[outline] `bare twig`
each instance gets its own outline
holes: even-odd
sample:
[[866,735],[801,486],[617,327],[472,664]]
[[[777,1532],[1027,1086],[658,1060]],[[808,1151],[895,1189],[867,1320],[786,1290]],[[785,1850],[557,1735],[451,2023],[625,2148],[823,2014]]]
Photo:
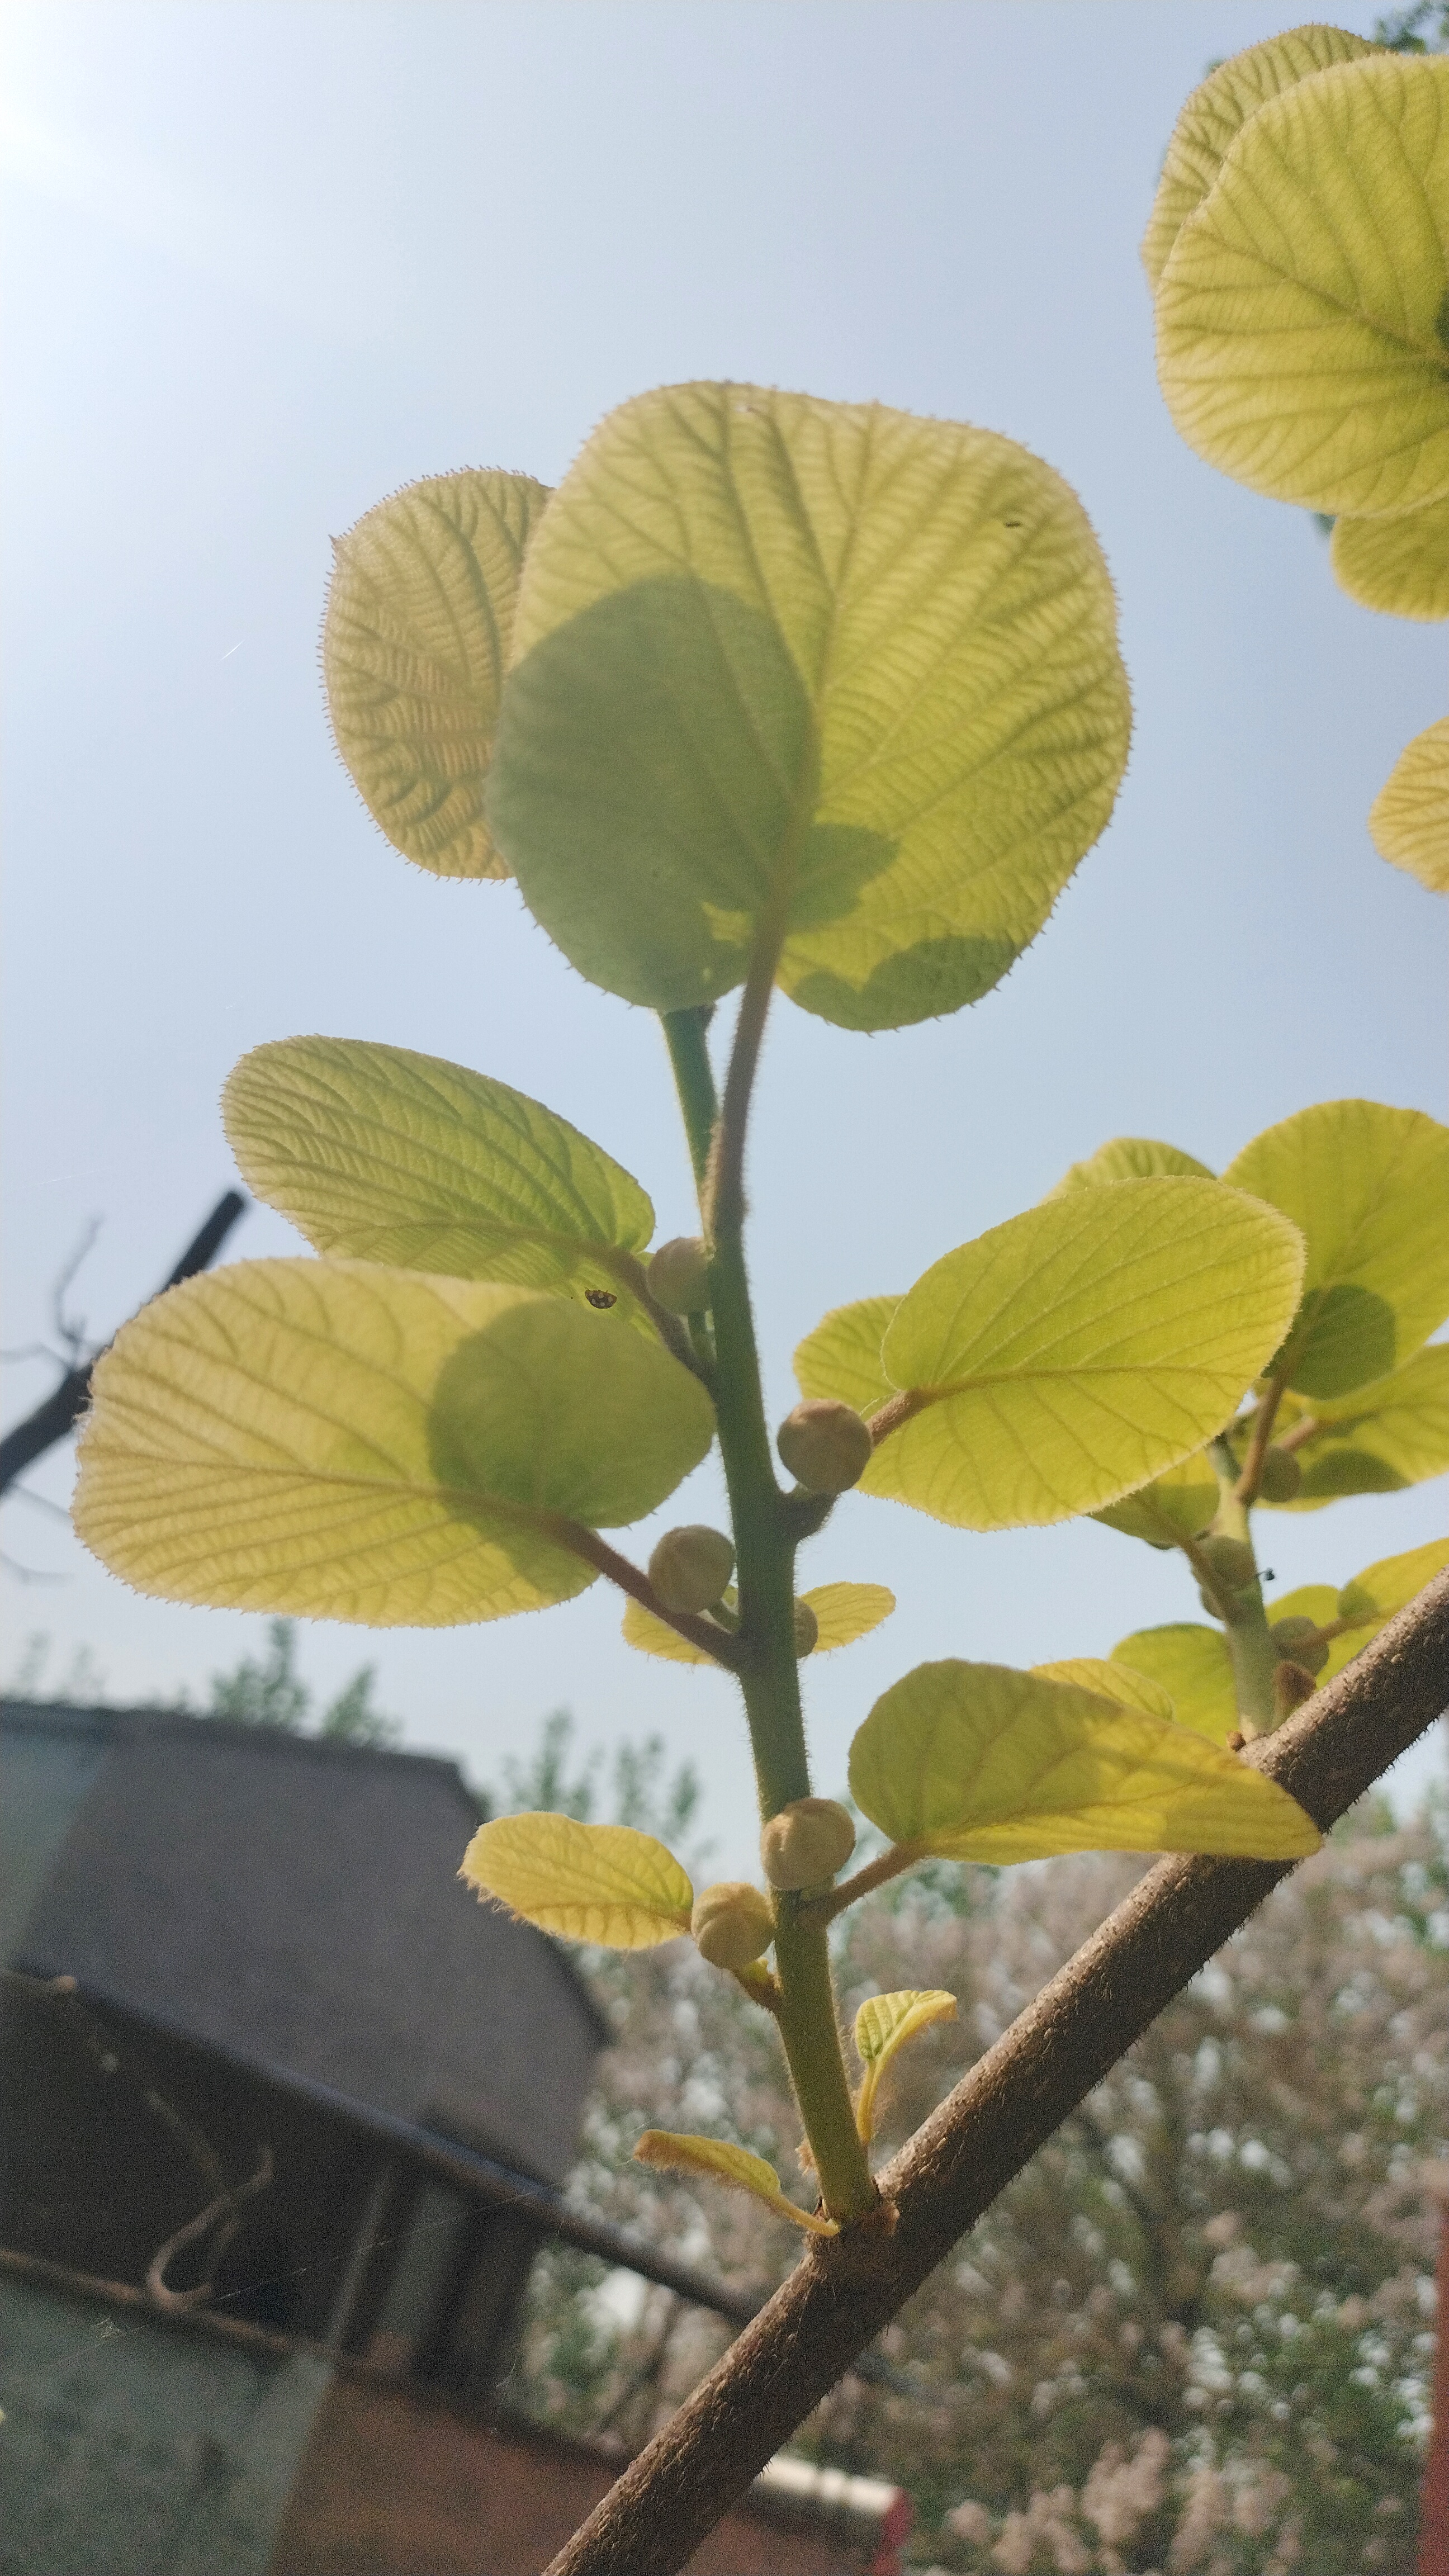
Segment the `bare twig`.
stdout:
[[[147,2268],[145,2287],[154,2304],[171,2311],[204,2304],[212,2297],[216,2262],[236,2233],[241,2206],[271,2185],[274,2163],[269,2146],[259,2147],[255,2172],[236,2186],[225,2187],[201,2212],[173,2233],[157,2251]],[[203,2240],[216,2231],[204,2277],[186,2291],[171,2290],[164,2277],[170,2262],[189,2245]]]
[[[75,1360],[51,1395],[0,1439],[0,1496],[21,1472],[72,1430],[89,1401],[92,1371],[97,1353],[81,1362],[75,1342],[75,1331],[58,1316],[58,1328],[75,1353]],[[241,1193],[231,1189],[224,1194],[163,1285],[160,1293],[207,1269],[248,1203]],[[75,1256],[56,1291],[58,1304],[81,1256]]]
[[[796,2270],[555,2559],[547,2576],[674,2576],[747,2485],[1006,2185],[1283,1876],[1290,1865],[1175,1855],[1160,1861],[982,2059],[878,2179],[899,2214],[894,2234],[853,2230],[813,2245]],[[1290,1790],[1326,1830],[1435,1719],[1449,1697],[1449,1573],[1393,1619],[1358,1660],[1244,1758]]]

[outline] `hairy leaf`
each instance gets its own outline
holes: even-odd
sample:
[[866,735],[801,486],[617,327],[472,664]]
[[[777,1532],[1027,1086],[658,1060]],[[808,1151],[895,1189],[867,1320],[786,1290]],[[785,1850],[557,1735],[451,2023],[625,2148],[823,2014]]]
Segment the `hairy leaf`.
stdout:
[[[811,1652],[818,1655],[847,1645],[878,1627],[895,1608],[895,1597],[885,1586],[842,1582],[815,1588],[800,1596],[816,1617],[818,1634]],[[709,1665],[710,1656],[631,1599],[626,1605],[621,1629],[625,1642],[636,1649],[670,1661],[690,1665]],[[734,1608],[735,1592],[731,1586],[725,1597],[729,1607]]]
[[1265,103],[1315,71],[1380,50],[1362,38],[1332,26],[1309,25],[1274,36],[1220,63],[1191,94],[1179,116],[1167,150],[1142,247],[1143,264],[1154,290],[1184,221],[1204,201],[1244,123]]
[[[889,1325],[881,1355],[886,1376],[907,1400],[901,1424],[879,1440],[861,1489],[910,1504],[954,1525],[982,1529],[1048,1522],[1100,1508],[1196,1451],[1232,1414],[1244,1388],[1277,1346],[1296,1305],[1303,1253],[1295,1231],[1273,1212],[1212,1181],[1175,1178],[1121,1182],[1052,1199],[945,1257],[907,1294]],[[829,1373],[818,1335],[810,1338],[812,1392],[845,1393],[823,1381]]]
[[1316,1426],[1296,1449],[1303,1480],[1299,1493],[1287,1504],[1267,1507],[1296,1511],[1317,1510],[1346,1495],[1397,1490],[1449,1471],[1449,1345],[1441,1343],[1420,1350],[1405,1367],[1342,1398],[1317,1400],[1286,1398],[1278,1415],[1279,1430],[1297,1433],[1308,1420]]
[[1171,1696],[1161,1683],[1130,1669],[1126,1664],[1088,1656],[1041,1664],[1031,1669],[1038,1678],[1072,1684],[1118,1705],[1169,1721],[1175,1714]]
[[1399,518],[1338,518],[1330,542],[1330,564],[1341,587],[1359,603],[1377,611],[1424,622],[1449,618],[1449,500],[1441,500]]
[[223,1121],[242,1174],[255,1194],[280,1211],[322,1252],[453,1276],[615,1296],[633,1321],[642,1314],[610,1254],[640,1255],[654,1232],[654,1209],[638,1184],[598,1146],[542,1105],[500,1083],[439,1059],[384,1045],[312,1037],[267,1044],[242,1058],[223,1093]]
[[866,1417],[897,1392],[882,1366],[881,1349],[887,1329],[903,1301],[899,1295],[879,1295],[830,1311],[796,1349],[793,1365],[802,1393],[808,1398],[830,1397],[849,1404]]
[[897,2052],[919,2033],[936,2022],[957,2015],[956,1997],[947,1990],[903,1990],[869,1998],[858,2010],[854,2026],[855,2047],[866,2073],[856,2103],[857,2130],[868,2146],[873,2133],[875,2105],[880,2080]]
[[1085,1187],[1095,1187],[1122,1180],[1160,1176],[1191,1177],[1209,1179],[1215,1177],[1208,1167],[1189,1154],[1159,1140],[1123,1137],[1109,1141],[1092,1155],[1072,1165],[1046,1197],[1052,1199]]
[[642,2134],[633,2151],[635,2157],[651,2166],[708,2179],[748,2191],[778,2215],[814,2235],[829,2236],[839,2232],[836,2222],[802,2208],[785,2195],[775,2171],[763,2158],[737,2145],[707,2137],[677,2134],[650,2129]]
[[632,1827],[591,1825],[554,1812],[505,1816],[483,1824],[469,1843],[459,1874],[484,1897],[494,1899],[515,1914],[558,1936],[619,1949],[649,1947],[689,1931],[694,1892],[689,1878],[662,1842]]
[[1425,1114],[1358,1100],[1323,1103],[1290,1117],[1253,1140],[1229,1167],[1223,1178],[1280,1210],[1300,1228],[1308,1246],[1302,1306],[1273,1369],[1295,1392],[1312,1397],[1340,1397],[1401,1367],[1449,1312],[1449,1131]]
[[413,484],[373,509],[337,544],[323,637],[323,668],[333,729],[340,754],[371,814],[399,851],[438,875],[495,878],[508,873],[484,824],[483,793],[509,652],[522,556],[550,494],[523,474],[470,470]]
[[77,1531],[106,1565],[140,1590],[174,1600],[385,1625],[447,1625],[490,1619],[572,1597],[595,1577],[570,1542],[570,1528],[624,1525],[654,1510],[703,1456],[713,1435],[713,1411],[698,1381],[661,1348],[606,1315],[551,1295],[349,1263],[297,1259],[246,1263],[186,1283],[142,1310],[98,1365],[75,1505]]
[[954,1859],[1004,1863],[1081,1850],[1182,1850],[1288,1859],[1316,1850],[1321,1838],[1308,1817],[1278,1785],[1178,1724],[1113,1704],[1075,1686],[989,1665],[947,1661],[919,1666],[878,1700],[850,1749],[850,1786],[859,1807],[895,1842]]
[[716,999],[742,980],[757,932],[778,952],[778,982],[805,1009],[854,1029],[890,1028],[962,1007],[990,989],[1039,930],[1063,885],[1107,823],[1127,753],[1129,710],[1108,573],[1081,505],[1053,472],[1012,442],[975,428],[732,383],[669,387],[627,403],[604,420],[567,476],[529,550],[489,792],[489,822],[537,918],[582,973],[628,1000],[666,1010]]
[[1386,860],[1408,872],[1432,892],[1449,893],[1449,719],[1441,719],[1416,736],[1403,751],[1370,810],[1369,827],[1376,847]]
[[1213,1518],[1219,1502],[1218,1482],[1203,1452],[1198,1452],[1180,1465],[1092,1516],[1123,1534],[1137,1537],[1160,1549],[1176,1546],[1201,1534]]
[[1233,142],[1205,202],[1182,225],[1160,278],[1157,302],[1159,380],[1179,432],[1206,460],[1260,492],[1330,514],[1369,516],[1406,511],[1449,496],[1449,350],[1442,335],[1449,231],[1449,60],[1386,54],[1317,71],[1256,110]]
[[1439,1539],[1371,1564],[1346,1586],[1338,1598],[1338,1616],[1351,1620],[1364,1631],[1356,1641],[1360,1646],[1400,1609],[1406,1606],[1449,1562],[1449,1540]]
[[1195,1623],[1174,1623],[1129,1635],[1113,1648],[1111,1660],[1156,1683],[1171,1697],[1174,1717],[1179,1724],[1223,1747],[1240,1726],[1232,1666],[1222,1631]]

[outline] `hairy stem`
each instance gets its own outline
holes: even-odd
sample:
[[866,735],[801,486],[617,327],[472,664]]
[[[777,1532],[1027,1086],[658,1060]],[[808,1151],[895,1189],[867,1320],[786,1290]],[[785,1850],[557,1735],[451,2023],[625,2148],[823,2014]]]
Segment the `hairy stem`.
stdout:
[[664,1605],[644,1572],[610,1546],[595,1530],[559,1515],[539,1516],[561,1543],[598,1570],[653,1616],[728,1670],[739,1672],[741,1652],[734,1638],[708,1616],[670,1610]]
[[905,1843],[892,1846],[845,1881],[802,1905],[802,1914],[809,1923],[824,1927],[860,1898],[916,1865],[924,1856],[923,1846],[916,1843]]
[[713,1005],[662,1013],[661,1020],[683,1118],[697,1192],[702,1202],[718,1110],[714,1080],[708,1052],[706,1033],[713,1014]]
[[[773,1466],[743,1248],[743,1127],[764,1018],[760,1007],[742,1037],[747,1063],[737,1074],[738,1044],[703,1185],[716,1362],[715,1402],[736,1547],[739,1672],[749,1724],[762,1822],[810,1790],[794,1631],[794,1534]],[[798,1903],[783,1897],[777,1904],[778,2023],[827,2208],[842,2222],[868,2213],[877,2198],[855,2125],[837,2024],[824,1928],[800,1921]],[[714,1093],[699,1015],[671,1014],[665,1028],[692,1147]],[[739,1123],[721,1148],[732,1114]]]
[[1283,1379],[1274,1377],[1259,1405],[1254,1419],[1246,1457],[1235,1487],[1235,1499],[1246,1509],[1256,1502],[1261,1486],[1264,1464],[1272,1436],[1274,1423],[1284,1391]]
[[[1214,1589],[1221,1604],[1241,1731],[1250,1740],[1273,1730],[1281,1716],[1275,1694],[1275,1678],[1278,1659],[1270,1632],[1256,1563],[1250,1580],[1233,1588],[1214,1578]],[[1219,1440],[1210,1445],[1209,1456],[1219,1479],[1220,1501],[1213,1525],[1214,1534],[1234,1539],[1254,1553],[1249,1509],[1241,1496],[1239,1471],[1227,1442]]]

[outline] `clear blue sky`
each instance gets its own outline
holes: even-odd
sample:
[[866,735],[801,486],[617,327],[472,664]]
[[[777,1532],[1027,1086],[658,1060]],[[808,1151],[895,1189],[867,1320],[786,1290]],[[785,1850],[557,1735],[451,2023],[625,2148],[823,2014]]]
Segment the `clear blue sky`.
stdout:
[[[328,745],[314,660],[330,537],[399,483],[472,462],[556,476],[608,406],[654,382],[728,374],[971,420],[1024,440],[1078,487],[1113,565],[1136,704],[1136,747],[1115,822],[1004,989],[955,1020],[868,1040],[777,1009],[751,1169],[759,1298],[774,1403],[788,1407],[790,1348],[830,1304],[909,1283],[937,1254],[1033,1202],[1069,1162],[1118,1131],[1165,1135],[1216,1164],[1264,1125],[1315,1100],[1356,1093],[1446,1114],[1444,905],[1376,860],[1363,816],[1404,740],[1444,711],[1442,636],[1364,614],[1334,590],[1313,524],[1218,478],[1179,444],[1158,398],[1137,243],[1175,111],[1208,62],[1285,24],[1282,10],[1199,0],[333,0],[15,0],[6,15],[9,399],[6,425],[7,1347],[45,1336],[49,1287],[88,1216],[105,1219],[74,1296],[100,1334],[150,1290],[230,1175],[216,1095],[234,1058],[263,1039],[312,1030],[408,1044],[491,1071],[582,1124],[648,1184],[665,1234],[692,1229],[687,1177],[655,1025],[569,973],[507,888],[442,885],[407,867],[368,823]],[[1018,1662],[1107,1649],[1131,1627],[1196,1613],[1181,1567],[1094,1525],[981,1539],[854,1497],[813,1551],[808,1575],[889,1581],[902,1607],[875,1639],[809,1672],[820,1786],[838,1786],[852,1725],[909,1663],[946,1652]],[[331,1688],[367,1653],[413,1741],[456,1749],[484,1777],[561,1702],[589,1742],[657,1728],[705,1771],[727,1863],[750,1865],[750,1788],[729,1686],[631,1655],[602,1584],[565,1610],[466,1632],[309,1631],[306,1670]],[[65,1580],[3,1587],[11,1665],[28,1629],[91,1647],[117,1696],[194,1684],[259,1641],[259,1622],[139,1601],[85,1558],[58,1520],[16,1500],[0,1535],[9,1557]],[[1273,1524],[1278,1582],[1335,1579],[1443,1527],[1444,1486]],[[232,1240],[234,1258],[298,1249],[281,1220],[256,1211]],[[7,1422],[51,1383],[31,1362],[0,1378]],[[709,1469],[666,1517],[718,1515]],[[68,1451],[27,1481],[55,1501],[69,1493]]]

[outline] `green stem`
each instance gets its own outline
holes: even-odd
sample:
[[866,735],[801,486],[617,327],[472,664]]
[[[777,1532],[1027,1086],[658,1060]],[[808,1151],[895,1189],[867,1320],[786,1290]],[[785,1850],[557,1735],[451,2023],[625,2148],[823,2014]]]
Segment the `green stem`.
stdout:
[[[742,1686],[750,1729],[762,1822],[810,1790],[794,1633],[794,1536],[773,1465],[743,1249],[743,1199],[727,1184],[710,1245],[709,1277],[716,1360],[716,1411],[736,1549]],[[840,2040],[824,1928],[801,1920],[798,1899],[780,1896],[776,1904],[777,2019],[827,2210],[842,2222],[865,2216],[877,2198],[855,2122]],[[707,1192],[719,1155],[713,1084],[700,1013],[668,1014],[665,1028],[699,1184]],[[728,1140],[727,1172],[741,1169],[740,1140]],[[749,1100],[736,1086],[736,1115],[743,1116]],[[758,1047],[758,1013],[751,1050]]]
[[[1251,1739],[1272,1731],[1279,1720],[1273,1685],[1278,1659],[1270,1633],[1257,1569],[1247,1583],[1231,1589],[1219,1582],[1214,1584],[1222,1605],[1226,1639],[1242,1733]],[[1225,1440],[1210,1445],[1209,1456],[1219,1480],[1220,1498],[1212,1533],[1237,1540],[1254,1553],[1249,1506],[1241,1497],[1239,1469]]]

